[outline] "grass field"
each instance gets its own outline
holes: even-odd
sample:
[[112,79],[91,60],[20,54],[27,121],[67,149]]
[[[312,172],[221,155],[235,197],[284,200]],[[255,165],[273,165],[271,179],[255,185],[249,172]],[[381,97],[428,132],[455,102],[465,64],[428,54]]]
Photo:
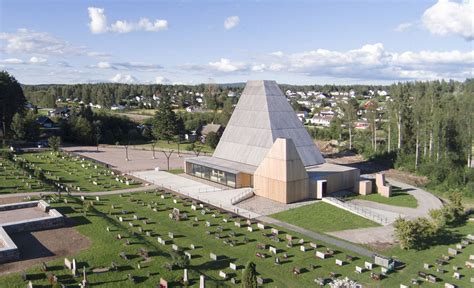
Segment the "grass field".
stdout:
[[41,169],[44,173],[46,177],[52,180],[64,184],[72,189],[69,191],[78,190],[85,192],[106,191],[131,188],[135,187],[139,184],[130,180],[128,186],[125,178],[121,176],[112,174],[112,170],[105,168],[102,164],[93,163],[92,161],[84,160],[79,157],[75,157],[64,154],[57,155],[50,152],[43,152],[39,153],[27,153],[19,155],[18,158],[27,160],[36,169]]
[[6,159],[0,158],[0,194],[12,193],[29,192],[48,191],[52,189],[52,186],[48,185],[37,179],[32,175],[30,176],[27,172],[16,166],[10,161]]
[[351,229],[380,226],[379,224],[356,215],[323,202],[318,202],[274,214],[270,217],[317,232],[330,232]]
[[392,191],[392,196],[388,198],[384,197],[379,194],[375,193],[367,195],[360,195],[348,197],[344,199],[349,200],[357,199],[371,201],[389,205],[406,207],[415,208],[418,206],[417,200],[411,195],[407,193],[402,191],[398,188],[394,188]]

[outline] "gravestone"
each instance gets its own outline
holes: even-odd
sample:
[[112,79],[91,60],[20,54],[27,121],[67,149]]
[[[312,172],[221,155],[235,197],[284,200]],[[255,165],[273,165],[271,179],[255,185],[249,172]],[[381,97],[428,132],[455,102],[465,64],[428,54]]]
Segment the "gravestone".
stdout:
[[311,248],[316,249],[318,247],[316,243],[310,242],[309,244]]
[[174,238],[174,234],[172,232],[168,232],[168,237],[172,239]]
[[241,223],[239,222],[234,222],[234,224],[235,226],[240,228],[241,227]]
[[248,226],[247,229],[249,232],[253,232],[253,230],[252,226]]
[[195,245],[194,244],[190,244],[190,249],[194,250],[195,249]]
[[367,260],[364,264],[365,269],[370,270],[374,269],[373,268],[373,263],[367,262]]
[[316,251],[316,257],[320,258],[321,259],[325,259],[326,254],[322,252],[318,251]]
[[426,263],[424,263],[424,269],[428,270],[429,268],[430,270],[430,264]]
[[336,265],[341,266],[343,266],[343,261],[339,259],[336,259],[335,261]]
[[292,241],[293,239],[292,235],[288,234],[286,234],[286,240],[288,241]]
[[210,253],[210,258],[215,261],[219,258],[218,257],[216,254],[212,253]]
[[179,248],[176,244],[172,244],[172,250],[177,251],[179,250]]
[[269,249],[270,253],[277,254],[277,249],[274,247],[270,246]]
[[200,275],[200,281],[199,288],[205,288],[205,277],[204,275]]
[[265,229],[265,225],[261,223],[257,223],[257,228],[261,230],[264,230]]
[[222,271],[219,271],[219,276],[224,279],[227,279],[227,275],[224,271],[220,270]]
[[448,253],[450,256],[454,256],[458,254],[458,251],[457,250],[452,248],[448,248]]
[[192,254],[186,251],[185,253],[184,251],[185,256],[190,260],[192,259]]
[[230,263],[229,265],[230,269],[235,270],[233,271],[237,270],[237,265],[234,263]]
[[301,253],[302,252],[306,252],[306,249],[304,245],[301,245],[300,248]]
[[355,268],[355,272],[359,274],[363,273],[363,268],[359,266],[356,266]]

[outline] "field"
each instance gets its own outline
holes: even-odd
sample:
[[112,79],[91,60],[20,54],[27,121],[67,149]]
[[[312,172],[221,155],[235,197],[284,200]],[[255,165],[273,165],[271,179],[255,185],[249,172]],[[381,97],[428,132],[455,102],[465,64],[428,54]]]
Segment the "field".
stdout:
[[39,153],[27,153],[18,155],[18,161],[26,160],[31,168],[42,171],[48,180],[60,183],[67,187],[71,191],[80,191],[85,192],[106,191],[131,188],[135,187],[139,184],[131,180],[128,181],[129,185],[126,184],[127,179],[114,173],[109,169],[102,165],[77,157],[70,156],[66,154],[57,154],[50,152],[43,152]]
[[[191,286],[195,287],[199,285],[199,274],[206,274],[206,287],[222,287],[233,286],[230,282],[219,277],[219,271],[224,271],[230,277],[241,278],[241,272],[229,269],[229,262],[235,263],[240,269],[249,261],[255,261],[258,272],[268,287],[306,287],[314,285],[314,279],[318,277],[327,278],[330,272],[349,277],[371,285],[383,284],[387,279],[376,282],[370,279],[369,271],[358,275],[354,270],[356,265],[363,266],[368,259],[354,257],[351,263],[345,261],[347,252],[339,250],[331,257],[324,260],[315,258],[315,249],[309,247],[309,239],[305,239],[306,252],[302,252],[297,244],[300,236],[292,233],[295,245],[289,249],[285,240],[286,232],[280,230],[278,243],[263,234],[270,235],[270,226],[263,231],[258,230],[256,224],[252,224],[254,231],[250,233],[245,225],[241,228],[235,226],[234,222],[239,220],[234,218],[224,222],[229,216],[209,209],[204,216],[198,211],[191,210],[190,204],[178,199],[177,205],[169,195],[164,199],[152,192],[104,198],[94,204],[94,210],[84,217],[81,201],[77,198],[69,199],[69,206],[59,202],[52,205],[75,222],[77,230],[92,240],[92,247],[74,256],[79,263],[79,267],[87,267],[89,282],[98,287],[120,287],[133,286],[125,275],[130,274],[136,278],[136,285],[140,287],[155,287],[161,277],[177,285],[177,281],[182,275],[182,268],[169,271],[163,266],[170,261],[171,243],[175,244],[183,250],[192,254],[192,258],[188,267]],[[61,281],[70,286],[77,285],[80,278],[73,279],[63,267],[63,258],[47,263]],[[26,272],[35,285],[45,285],[48,281],[38,267],[33,267]],[[18,274],[0,278],[8,287],[24,287],[23,282]],[[187,213],[189,220],[180,221],[172,220],[167,216],[173,208],[178,208],[181,213]],[[109,272],[102,274],[95,274],[91,272],[93,268],[110,267],[112,262],[116,263],[120,272]],[[275,265],[273,256],[268,250],[269,245],[278,248],[277,255],[281,261],[281,265]],[[151,258],[144,260],[137,254],[140,248],[148,249]],[[328,245],[318,241],[318,251],[326,251]],[[157,236],[170,241],[166,246],[158,243]],[[343,259],[346,263],[342,266],[335,266],[335,259]],[[291,272],[294,267],[300,268],[301,274],[297,276]],[[219,258],[216,262],[210,259],[210,253],[218,254]],[[260,251],[257,243],[264,243],[268,248]],[[123,251],[129,260],[124,260],[118,255]],[[265,259],[256,257],[257,252],[265,254]],[[230,242],[235,241],[233,248],[224,241]],[[169,231],[174,234],[173,240],[168,236]],[[122,240],[116,239],[118,234],[123,235]],[[124,217],[124,222],[119,222],[118,217]],[[288,253],[288,258],[284,260],[283,253]],[[210,222],[211,226],[206,228],[206,221]],[[374,268],[375,272],[380,273],[380,268]],[[195,250],[190,248],[191,243],[195,245]],[[138,220],[134,220],[133,215],[137,215]],[[110,226],[110,233],[105,229]],[[221,235],[218,240],[216,233]],[[147,230],[151,236],[146,235]],[[198,223],[193,218],[197,217]],[[144,224],[145,218],[148,224]]]
[[323,202],[320,202],[311,204],[288,210],[271,215],[270,217],[317,232],[329,232],[360,228],[380,226],[380,225],[374,222]]
[[32,175],[29,174],[25,171],[19,167],[15,166],[10,160],[4,159],[0,157],[0,194],[10,193],[31,192],[44,191],[48,191],[52,190],[52,186],[44,183],[42,181],[38,180]]
[[394,187],[392,191],[392,196],[388,198],[384,197],[379,194],[375,193],[367,195],[362,195],[352,196],[344,199],[349,200],[357,199],[371,201],[389,205],[405,207],[414,208],[418,206],[417,200],[413,196]]

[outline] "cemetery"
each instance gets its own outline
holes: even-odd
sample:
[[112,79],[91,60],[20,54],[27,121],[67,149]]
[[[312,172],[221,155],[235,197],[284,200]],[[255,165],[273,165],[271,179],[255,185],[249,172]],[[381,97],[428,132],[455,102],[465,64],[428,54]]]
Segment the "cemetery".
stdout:
[[16,166],[10,160],[3,158],[0,154],[0,194],[9,193],[31,192],[42,191],[50,191],[53,187],[36,178],[35,176],[28,173],[22,169]]
[[[57,196],[51,203],[51,207],[63,212],[70,219],[81,219],[75,228],[93,242],[90,248],[75,254],[39,265],[25,268],[25,273],[0,276],[0,281],[10,287],[25,286],[30,280],[33,286],[61,283],[67,286],[76,286],[85,281],[88,285],[129,287],[133,285],[141,287],[156,287],[160,282],[172,287],[183,285],[185,278],[191,287],[199,287],[201,275],[205,277],[206,287],[232,287],[242,279],[241,270],[249,260],[255,262],[260,284],[270,287],[306,287],[321,283],[328,284],[331,280],[348,278],[371,287],[398,287],[402,284],[409,286],[416,280],[419,284],[436,280],[437,285],[448,283],[462,287],[467,287],[472,274],[470,263],[474,261],[474,241],[467,236],[449,245],[440,245],[428,250],[407,251],[394,248],[379,252],[408,263],[393,271],[385,258],[368,258],[340,249],[336,249],[329,244],[303,237],[297,233],[264,223],[247,220],[197,201],[160,191],[97,197],[65,197],[62,202]],[[467,235],[474,227],[473,223],[456,229],[457,235]],[[85,202],[92,203],[92,209],[84,210]]]
[[[76,192],[86,192],[107,191],[137,187],[139,182],[122,175],[108,168],[103,164],[90,161],[81,157],[64,153],[44,152],[34,153],[14,154],[11,160],[3,159],[1,163],[6,162],[5,165],[14,166],[18,172],[16,174],[26,174],[28,179],[24,180],[23,178],[12,175],[3,175],[1,171],[10,171],[10,169],[0,169],[0,177],[8,177],[10,183],[3,189],[4,184],[0,184],[0,189],[7,193],[13,193],[22,191],[49,191]],[[31,187],[32,189],[26,190],[8,189],[7,187],[18,187]],[[14,181],[10,181],[13,177],[15,177]]]

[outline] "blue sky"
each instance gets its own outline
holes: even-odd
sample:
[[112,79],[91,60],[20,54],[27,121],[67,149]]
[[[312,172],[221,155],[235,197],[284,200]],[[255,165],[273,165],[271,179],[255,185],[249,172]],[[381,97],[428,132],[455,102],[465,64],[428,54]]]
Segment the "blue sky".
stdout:
[[408,80],[461,79],[473,77],[474,58],[473,43],[474,0],[405,1],[183,1],[46,1],[0,0],[0,68],[8,71],[24,84],[53,83],[118,82],[129,83],[178,83],[195,84],[205,82],[241,82],[251,79],[274,79],[281,83],[300,84],[312,84],[389,83]]

